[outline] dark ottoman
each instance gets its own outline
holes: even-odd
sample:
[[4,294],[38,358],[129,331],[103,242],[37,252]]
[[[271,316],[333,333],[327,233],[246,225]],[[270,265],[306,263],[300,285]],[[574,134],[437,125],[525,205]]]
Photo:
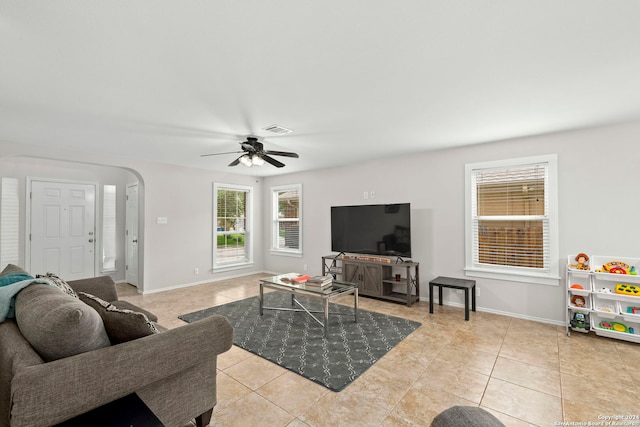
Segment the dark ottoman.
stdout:
[[504,427],[506,426],[494,416],[481,408],[469,406],[454,406],[437,415],[433,420],[430,427]]

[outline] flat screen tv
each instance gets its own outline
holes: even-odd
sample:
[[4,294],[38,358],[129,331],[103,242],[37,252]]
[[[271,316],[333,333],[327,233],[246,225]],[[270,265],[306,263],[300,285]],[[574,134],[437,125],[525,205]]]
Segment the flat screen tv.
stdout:
[[348,206],[337,206],[331,207],[331,241],[332,251],[337,252],[390,256],[411,257],[411,235],[410,204],[406,203],[396,204],[362,205]]

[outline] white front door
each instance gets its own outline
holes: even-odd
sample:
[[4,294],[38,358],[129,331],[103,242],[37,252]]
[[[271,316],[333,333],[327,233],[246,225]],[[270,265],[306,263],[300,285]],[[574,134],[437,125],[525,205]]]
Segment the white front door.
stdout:
[[126,270],[126,282],[137,287],[139,282],[138,279],[138,184],[131,184],[127,186],[126,197]]
[[91,184],[31,180],[30,189],[30,246],[28,270],[33,274],[53,273],[68,281],[95,276],[95,202],[96,186]]

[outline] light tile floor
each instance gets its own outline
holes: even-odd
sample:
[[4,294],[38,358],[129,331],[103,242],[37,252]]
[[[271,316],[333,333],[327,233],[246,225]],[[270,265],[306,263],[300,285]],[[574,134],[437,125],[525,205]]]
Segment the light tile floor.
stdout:
[[[603,423],[605,416],[640,416],[640,345],[586,334],[574,333],[569,338],[562,327],[482,312],[471,313],[470,321],[465,322],[462,308],[436,306],[434,314],[429,314],[427,301],[408,306],[361,297],[360,308],[419,321],[422,325],[344,390],[336,393],[235,346],[218,358],[218,401],[210,426],[270,426],[309,427],[332,426],[428,426],[435,415],[453,405],[479,406],[491,412],[507,426],[559,426],[563,422]],[[161,325],[172,328],[184,325],[177,315],[257,295],[259,278],[269,276],[262,274],[139,296],[134,286],[119,284],[120,297],[158,314]],[[640,419],[619,419],[633,425],[640,426]]]

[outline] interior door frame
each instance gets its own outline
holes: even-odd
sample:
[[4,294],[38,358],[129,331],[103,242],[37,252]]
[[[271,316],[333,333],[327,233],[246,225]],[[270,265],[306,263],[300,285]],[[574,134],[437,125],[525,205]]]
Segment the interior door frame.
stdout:
[[[141,186],[139,182],[133,182],[131,183],[127,183],[125,189],[125,231],[124,258],[125,262],[124,273],[124,280],[134,286],[140,291],[142,291],[142,285],[140,277],[140,252],[141,248],[140,225],[140,194]],[[135,284],[128,282],[131,278],[129,266],[130,257],[129,250],[130,227],[133,223],[135,221],[136,228],[137,242],[136,247],[137,247],[135,260],[136,266],[136,282]],[[137,198],[136,203],[135,217],[130,217],[129,206],[129,188],[136,187],[136,194]]]
[[25,222],[25,269],[30,272],[31,262],[31,241],[30,236],[32,227],[31,222],[32,200],[30,195],[31,191],[32,181],[52,182],[66,184],[92,185],[95,189],[94,210],[94,236],[96,240],[95,244],[94,257],[93,261],[94,265],[94,276],[100,271],[100,267],[98,254],[103,252],[97,248],[102,248],[102,238],[101,233],[97,234],[97,230],[102,227],[101,205],[99,206],[97,202],[101,200],[102,194],[99,183],[95,181],[84,181],[64,179],[33,177],[27,176],[25,188],[25,213],[26,217]]

